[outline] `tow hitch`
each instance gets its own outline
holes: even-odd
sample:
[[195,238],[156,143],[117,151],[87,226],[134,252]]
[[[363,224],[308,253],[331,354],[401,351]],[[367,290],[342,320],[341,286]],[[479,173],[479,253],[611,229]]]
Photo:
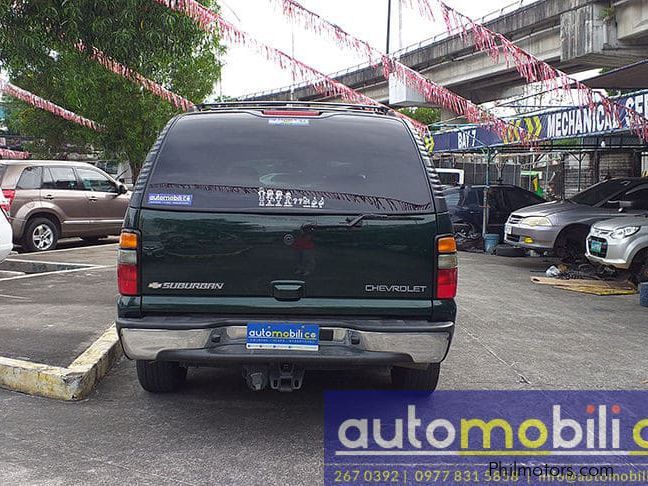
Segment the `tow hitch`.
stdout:
[[260,391],[268,387],[281,392],[290,392],[301,388],[305,371],[304,368],[288,363],[277,364],[257,366],[244,366],[243,371],[243,375],[249,388],[254,391]]

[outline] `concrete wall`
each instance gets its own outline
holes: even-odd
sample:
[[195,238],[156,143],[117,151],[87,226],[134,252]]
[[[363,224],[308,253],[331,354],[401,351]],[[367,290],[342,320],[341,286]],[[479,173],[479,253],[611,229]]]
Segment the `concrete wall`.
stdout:
[[614,13],[617,25],[617,35],[619,40],[626,41],[631,41],[648,35],[648,0],[624,0],[614,2]]

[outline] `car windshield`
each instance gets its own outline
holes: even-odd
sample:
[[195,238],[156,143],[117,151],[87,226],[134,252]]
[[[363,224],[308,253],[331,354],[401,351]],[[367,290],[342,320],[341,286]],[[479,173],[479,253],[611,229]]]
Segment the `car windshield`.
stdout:
[[403,123],[397,120],[360,116],[337,115],[313,118],[275,118],[236,113],[230,114],[188,116],[180,119],[170,131],[156,162],[148,189],[147,206],[159,206],[161,199],[183,199],[184,204],[176,209],[248,209],[331,210],[370,212],[415,212],[432,210],[431,194],[422,160],[412,137]]
[[623,190],[628,188],[632,181],[621,179],[623,180],[612,180],[599,183],[577,194],[571,198],[569,200],[575,203],[591,206],[606,200]]
[[455,188],[451,189],[443,190],[442,194],[445,198],[446,204],[448,208],[452,208],[456,207],[459,203],[461,195],[462,189],[458,188],[454,189]]

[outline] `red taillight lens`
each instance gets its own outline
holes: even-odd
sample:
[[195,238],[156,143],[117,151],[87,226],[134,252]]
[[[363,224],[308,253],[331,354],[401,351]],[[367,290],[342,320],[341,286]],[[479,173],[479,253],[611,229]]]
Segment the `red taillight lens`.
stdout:
[[449,269],[438,269],[437,277],[436,294],[438,299],[451,299],[456,296],[458,279],[458,268],[451,268]]
[[2,201],[1,203],[0,201],[0,209],[1,209],[7,214],[9,214],[11,206],[12,203],[15,197],[15,190],[3,189],[2,188],[2,193],[6,202]]
[[122,231],[120,238],[120,248],[118,251],[118,259],[117,272],[119,293],[124,296],[135,296],[139,295],[139,280],[138,257],[139,238],[135,232]]
[[267,116],[305,117],[316,117],[320,115],[320,111],[296,110],[263,110],[263,114]]
[[139,295],[138,280],[138,270],[137,265],[118,264],[117,272],[119,293],[125,296],[135,296]]

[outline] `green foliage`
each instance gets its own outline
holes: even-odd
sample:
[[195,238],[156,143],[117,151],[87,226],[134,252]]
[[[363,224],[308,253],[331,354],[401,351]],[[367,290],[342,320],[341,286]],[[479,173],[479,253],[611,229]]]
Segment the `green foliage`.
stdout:
[[403,108],[399,111],[404,114],[426,125],[430,125],[436,123],[440,121],[440,112],[437,108],[417,107],[412,108]]
[[[190,19],[151,0],[0,0],[0,62],[15,84],[78,114],[94,120],[107,128],[97,133],[15,100],[9,100],[8,124],[11,130],[41,140],[29,148],[38,155],[49,156],[65,154],[74,145],[102,151],[105,158],[126,158],[136,172],[160,129],[177,111],[172,105],[106,69],[75,49],[72,44],[79,39],[87,46],[95,46],[123,64],[194,102],[201,102],[212,92],[214,84],[220,76],[220,57],[222,50],[217,37],[204,32]],[[202,0],[203,4],[216,9],[214,0]]]

